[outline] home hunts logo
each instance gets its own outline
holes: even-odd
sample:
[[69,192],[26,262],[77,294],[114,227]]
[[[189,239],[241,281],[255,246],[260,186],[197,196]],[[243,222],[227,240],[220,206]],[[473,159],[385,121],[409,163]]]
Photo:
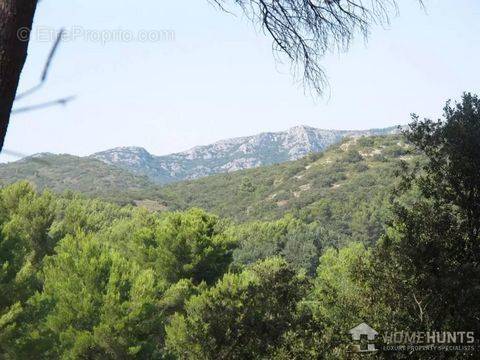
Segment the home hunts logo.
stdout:
[[391,331],[380,334],[366,323],[362,323],[349,331],[353,342],[350,346],[350,351],[357,353],[368,353],[380,351],[386,352],[397,351],[449,351],[472,352],[477,350],[474,332],[468,331]]
[[372,342],[374,342],[378,332],[365,323],[362,323],[350,330],[349,332],[354,342],[360,342],[363,340],[367,340],[367,343],[361,344],[352,344],[352,352],[376,352],[377,350]]

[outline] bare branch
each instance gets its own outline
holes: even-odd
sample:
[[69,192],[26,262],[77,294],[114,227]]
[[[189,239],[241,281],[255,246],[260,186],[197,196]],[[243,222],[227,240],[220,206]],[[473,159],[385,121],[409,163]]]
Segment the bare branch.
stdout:
[[24,92],[17,95],[15,99],[17,101],[23,98],[32,94],[40,89],[45,83],[47,79],[50,68],[54,57],[57,51],[59,45],[62,39],[65,29],[62,28],[58,34],[56,39],[50,51],[43,69],[40,81],[37,85],[29,89]]
[[273,52],[285,55],[292,63],[294,74],[303,80],[304,84],[321,94],[327,85],[326,76],[320,64],[321,59],[328,51],[346,51],[356,34],[367,38],[372,24],[385,25],[389,23],[389,17],[393,14],[398,14],[398,9],[395,0],[371,0],[367,1],[357,0],[211,0],[223,8],[230,1],[241,7],[246,16],[255,23],[260,25],[273,39]]
[[43,103],[23,107],[14,109],[12,110],[12,114],[16,114],[20,113],[33,111],[42,109],[55,106],[62,105],[64,106],[75,99],[75,96],[71,96],[69,97],[63,98]]
[[427,307],[428,304],[423,305],[423,301],[419,301],[414,293],[412,294],[413,298],[418,308],[419,312],[418,314],[420,322],[422,323],[424,320],[425,311]]

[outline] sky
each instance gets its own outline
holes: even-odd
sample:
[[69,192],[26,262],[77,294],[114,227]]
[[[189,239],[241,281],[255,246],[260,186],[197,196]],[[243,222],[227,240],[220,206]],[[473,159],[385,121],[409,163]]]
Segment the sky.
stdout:
[[[206,0],[165,1],[147,0],[134,2],[123,0],[74,0],[64,1],[47,0],[40,2],[34,25],[27,63],[21,78],[20,91],[37,84],[56,31],[66,27],[66,37],[58,50],[46,84],[41,91],[15,104],[20,107],[71,95],[77,96],[69,105],[13,115],[5,144],[6,149],[27,154],[46,152],[86,155],[118,146],[140,146],[157,155],[176,152],[222,139],[273,131],[280,131],[299,125],[330,129],[368,129],[409,123],[411,112],[423,117],[438,118],[446,100],[459,98],[464,91],[479,92],[480,74],[478,67],[480,56],[480,3],[476,0],[425,0],[425,10],[414,0],[398,0],[400,11],[388,27],[373,27],[368,43],[358,36],[348,52],[328,54],[321,62],[330,83],[324,97],[313,96],[292,77],[289,64],[276,62],[271,49],[271,39],[244,17],[233,3],[229,8],[234,14],[223,13]],[[0,161],[13,161],[12,157],[0,154]],[[136,37],[147,34],[149,41],[139,41]]]

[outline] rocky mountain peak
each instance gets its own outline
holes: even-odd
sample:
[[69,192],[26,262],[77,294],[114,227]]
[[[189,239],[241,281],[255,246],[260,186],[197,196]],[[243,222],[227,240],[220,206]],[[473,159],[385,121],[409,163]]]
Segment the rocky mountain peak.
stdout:
[[344,137],[350,136],[378,135],[395,132],[394,128],[353,131],[329,130],[319,129],[304,125],[299,125],[282,132],[268,132],[251,136],[222,140],[210,145],[198,146],[183,152],[161,156],[154,156],[141,147],[120,147],[94,154],[91,156],[108,164],[118,166],[137,174],[145,175],[159,183],[165,183],[189,179],[194,179],[218,173],[240,170],[298,159],[310,153],[323,151],[328,147],[341,141]]
[[119,147],[108,150],[91,155],[91,157],[95,158],[106,163],[114,165],[127,166],[139,166],[144,165],[150,161],[153,157],[150,153],[141,147],[129,146],[127,147]]

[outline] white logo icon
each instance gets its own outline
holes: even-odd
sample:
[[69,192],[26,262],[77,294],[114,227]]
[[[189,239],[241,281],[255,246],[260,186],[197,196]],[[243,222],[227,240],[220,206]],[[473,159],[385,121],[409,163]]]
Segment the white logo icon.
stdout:
[[374,344],[372,343],[375,339],[378,334],[378,332],[365,323],[362,323],[350,330],[349,333],[352,337],[352,341],[359,342],[363,340],[367,340],[369,342],[366,344],[352,344],[352,352],[373,352],[377,351]]

